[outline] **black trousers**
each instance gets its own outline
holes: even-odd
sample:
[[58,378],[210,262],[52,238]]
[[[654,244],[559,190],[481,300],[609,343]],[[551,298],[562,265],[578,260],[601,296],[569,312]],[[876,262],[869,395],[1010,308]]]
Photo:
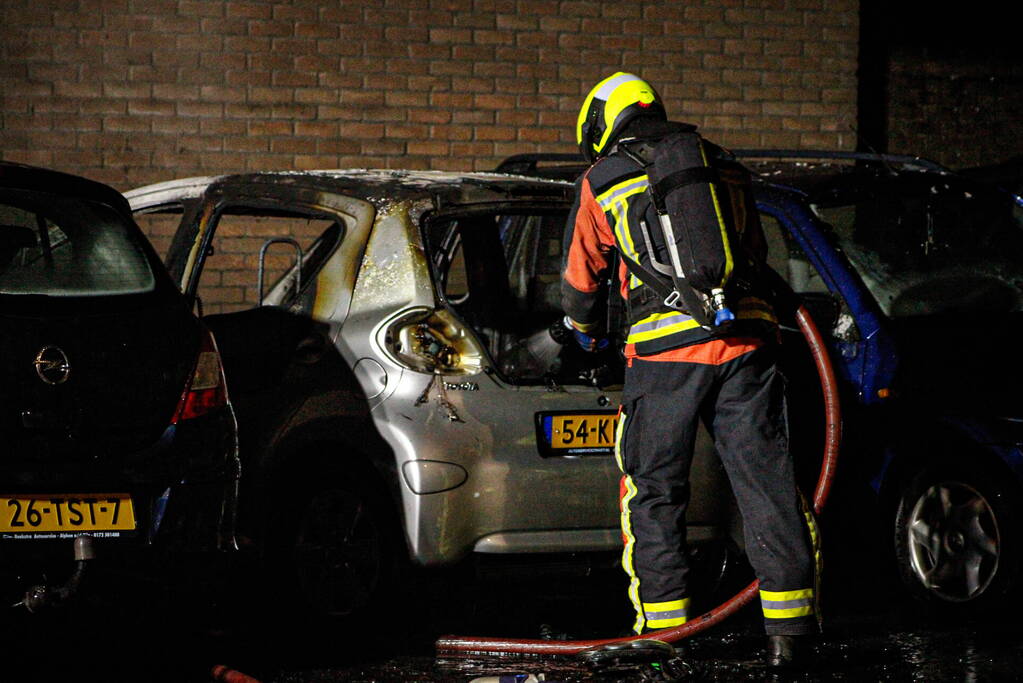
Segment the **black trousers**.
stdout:
[[697,418],[701,418],[712,436],[736,498],[744,522],[746,551],[759,581],[766,631],[770,634],[800,634],[816,631],[815,525],[801,509],[789,451],[783,377],[776,369],[773,347],[762,347],[719,365],[634,359],[626,375],[617,454],[622,472],[622,527],[626,542],[623,563],[631,578],[630,595],[637,612],[636,632],[679,625],[690,617],[685,514],[690,495],[689,475],[697,429]]

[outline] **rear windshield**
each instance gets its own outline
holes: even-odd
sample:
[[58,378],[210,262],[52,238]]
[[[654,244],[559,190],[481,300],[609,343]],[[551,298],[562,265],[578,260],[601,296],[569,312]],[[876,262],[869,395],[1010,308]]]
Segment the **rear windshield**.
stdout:
[[153,290],[155,283],[153,272],[143,250],[141,233],[117,213],[105,205],[80,199],[45,193],[3,189],[0,193],[0,294],[13,295],[31,294],[64,297],[80,297],[143,293]]

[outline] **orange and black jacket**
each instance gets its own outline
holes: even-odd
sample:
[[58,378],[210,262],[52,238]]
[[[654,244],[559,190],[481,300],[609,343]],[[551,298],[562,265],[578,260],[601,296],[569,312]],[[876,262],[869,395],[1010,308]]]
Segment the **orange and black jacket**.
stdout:
[[[606,313],[607,291],[614,249],[649,269],[649,259],[638,227],[641,220],[652,226],[660,224],[649,193],[647,176],[642,167],[624,155],[613,153],[600,159],[576,182],[576,200],[569,217],[566,233],[567,252],[562,289],[562,301],[565,312],[580,331],[592,332],[602,324]],[[718,336],[703,328],[687,313],[664,306],[655,300],[652,289],[646,286],[619,260],[620,295],[630,304],[629,323],[625,352],[628,357],[659,355],[663,352],[703,343]],[[718,148],[704,142],[726,190],[740,243],[739,252],[754,268],[766,258],[766,243],[751,193],[748,171],[738,163],[725,159]],[[737,321],[728,334],[734,337],[755,339],[773,335],[763,323],[776,324],[773,310],[755,288],[744,292],[737,301],[731,302]]]

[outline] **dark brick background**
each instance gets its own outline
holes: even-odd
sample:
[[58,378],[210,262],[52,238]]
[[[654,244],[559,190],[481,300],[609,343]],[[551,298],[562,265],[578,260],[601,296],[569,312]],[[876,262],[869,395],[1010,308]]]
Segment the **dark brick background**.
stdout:
[[180,176],[247,170],[352,167],[487,169],[508,154],[532,151],[573,151],[575,117],[583,96],[596,81],[616,70],[636,71],[657,85],[674,117],[700,124],[707,135],[728,146],[854,147],[858,5],[857,0],[713,0],[699,1],[543,0],[0,0],[0,153],[4,159],[44,165],[106,181],[121,189]]
[[998,162],[1023,154],[1023,60],[1020,52],[1011,57],[976,50],[971,54],[938,54],[916,47],[906,47],[893,51],[888,85],[888,149],[893,152],[921,154],[952,167],[968,167]]

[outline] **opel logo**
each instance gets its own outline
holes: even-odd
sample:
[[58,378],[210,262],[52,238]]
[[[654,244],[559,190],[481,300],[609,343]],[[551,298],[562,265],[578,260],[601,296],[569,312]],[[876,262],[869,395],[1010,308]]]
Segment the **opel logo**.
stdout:
[[58,385],[67,381],[70,375],[71,369],[67,355],[58,346],[49,345],[40,350],[36,356],[34,363],[35,369],[38,375],[43,382],[50,385]]

